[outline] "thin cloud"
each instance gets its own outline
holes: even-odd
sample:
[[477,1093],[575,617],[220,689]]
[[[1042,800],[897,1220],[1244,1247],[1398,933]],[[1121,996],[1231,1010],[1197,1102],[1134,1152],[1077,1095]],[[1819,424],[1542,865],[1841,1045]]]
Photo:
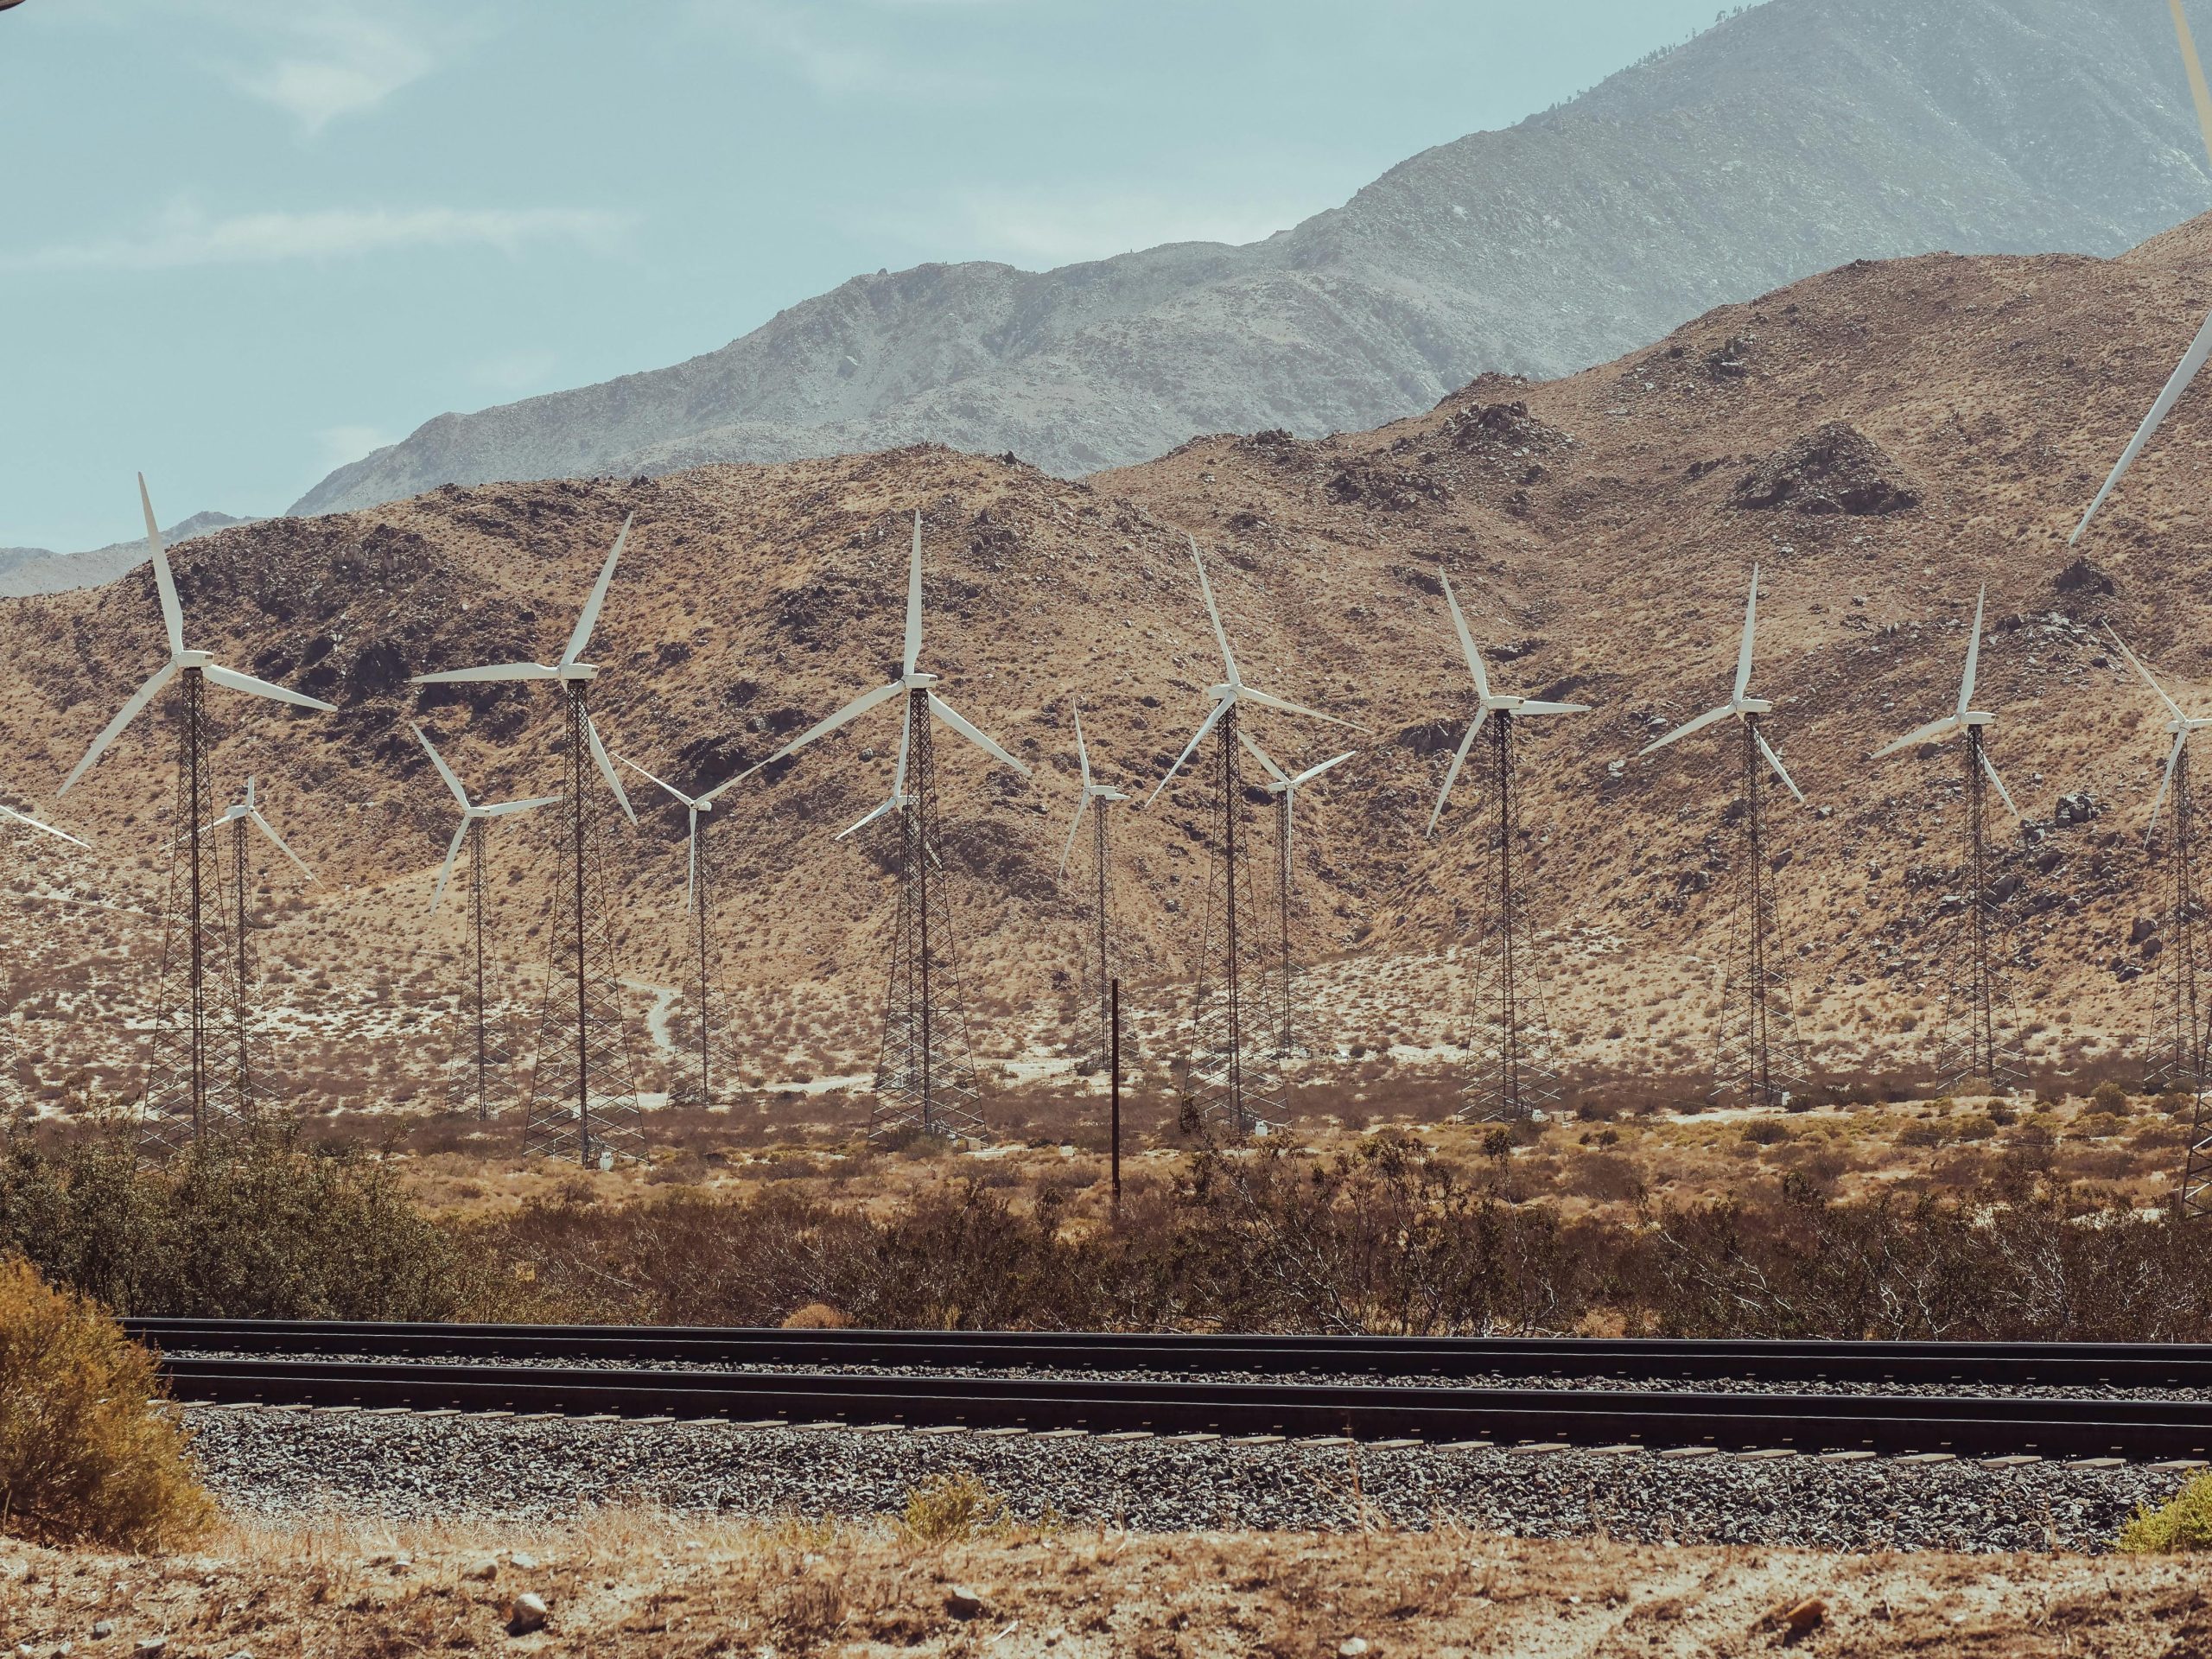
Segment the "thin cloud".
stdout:
[[890,95],[924,99],[980,96],[1000,90],[996,82],[968,68],[951,70],[880,45],[883,29],[856,27],[854,11],[918,15],[925,11],[980,7],[1008,0],[849,0],[843,4],[794,4],[786,0],[694,0],[693,15],[710,28],[734,34],[752,47],[782,60],[800,79],[824,96]]
[[16,254],[0,254],[0,270],[41,271],[103,270],[138,270],[346,258],[408,248],[484,246],[512,253],[527,244],[556,240],[601,246],[611,242],[628,221],[622,215],[579,209],[374,208],[260,213],[213,218],[188,207],[172,209],[141,232],[95,241],[54,245]]
[[409,29],[388,10],[332,3],[283,6],[269,19],[284,46],[268,61],[232,69],[232,78],[244,91],[293,115],[309,136],[318,133],[333,120],[372,109],[395,92],[433,71],[440,60],[429,29]]

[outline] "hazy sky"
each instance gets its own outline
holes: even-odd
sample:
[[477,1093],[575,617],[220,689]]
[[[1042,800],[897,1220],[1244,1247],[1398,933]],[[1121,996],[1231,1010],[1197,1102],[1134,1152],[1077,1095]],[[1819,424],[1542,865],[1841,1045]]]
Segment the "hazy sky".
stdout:
[[995,258],[1036,269],[1176,238],[1255,239],[1330,205],[1416,150],[1537,111],[1713,20],[1716,0],[28,0],[0,20],[0,546],[92,547],[136,533],[135,469],[146,471],[165,523],[202,509],[276,512],[325,472],[432,416],[664,365],[720,346],[856,272],[938,259]]

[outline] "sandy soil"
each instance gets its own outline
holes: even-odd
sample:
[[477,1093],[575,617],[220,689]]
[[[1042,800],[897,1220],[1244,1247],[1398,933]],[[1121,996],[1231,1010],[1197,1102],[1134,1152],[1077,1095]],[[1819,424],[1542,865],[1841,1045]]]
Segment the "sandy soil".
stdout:
[[[1872,1555],[1524,1542],[1465,1534],[1208,1535],[1141,1538],[1110,1533],[1024,1534],[932,1549],[887,1533],[689,1524],[622,1512],[540,1532],[226,1529],[201,1552],[150,1560],[0,1545],[0,1633],[10,1651],[148,1654],[166,1637],[165,1659],[188,1656],[394,1655],[489,1648],[522,1653],[618,1655],[963,1654],[1082,1656],[1243,1655],[1706,1656],[1795,1650],[1815,1655],[2175,1656],[2212,1653],[2212,1607],[2204,1567],[2180,1559]],[[546,1605],[543,1629],[517,1633],[510,1624],[525,1592]]]

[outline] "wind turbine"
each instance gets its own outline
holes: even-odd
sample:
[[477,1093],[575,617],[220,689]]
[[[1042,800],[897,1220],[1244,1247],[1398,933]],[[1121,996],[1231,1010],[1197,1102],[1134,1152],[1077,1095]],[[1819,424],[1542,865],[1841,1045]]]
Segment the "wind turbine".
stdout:
[[1245,875],[1239,732],[1240,711],[1247,704],[1349,727],[1353,723],[1274,695],[1245,683],[1236,663],[1194,537],[1188,541],[1203,597],[1224,664],[1225,680],[1205,690],[1212,707],[1146,803],[1151,804],[1210,734],[1217,734],[1213,772],[1215,843],[1194,1003],[1194,1042],[1189,1066],[1191,1109],[1200,1123],[1225,1125],[1240,1137],[1274,1127],[1281,1107],[1279,1084],[1263,1067],[1264,1044],[1254,1044],[1243,981],[1247,966],[1264,977],[1268,961],[1254,907],[1258,897]]
[[[473,951],[475,1096],[480,1121],[488,1121],[492,1114],[489,1079],[493,1063],[486,1013],[486,960],[487,891],[485,837],[489,822],[556,803],[560,798],[536,798],[480,804],[472,801],[461,782],[419,725],[410,726],[461,810],[461,819],[452,838],[435,887],[429,912],[436,912],[465,842],[470,853],[469,899]],[[504,1066],[512,1058],[503,1051],[496,1061]]]
[[1072,714],[1080,772],[1080,792],[1058,870],[1063,880],[1086,812],[1091,815],[1094,892],[1093,905],[1093,948],[1098,1011],[1097,1065],[1107,1066],[1112,1045],[1112,975],[1109,953],[1109,821],[1112,806],[1129,799],[1122,791],[1094,781],[1077,704]]
[[693,969],[699,1027],[696,1105],[712,1106],[710,1062],[714,1022],[710,997],[712,983],[712,887],[707,847],[702,839],[702,814],[712,814],[712,794],[691,797],[624,757],[620,762],[658,787],[687,810],[687,868],[686,912],[692,936]]
[[574,1155],[584,1167],[611,1167],[616,1159],[636,1157],[643,1141],[610,905],[589,796],[590,770],[594,766],[625,815],[634,824],[636,816],[588,709],[588,690],[600,671],[584,658],[634,518],[625,519],[557,664],[512,663],[415,676],[416,685],[553,681],[564,693],[565,785],[563,796],[569,808],[563,851],[566,868],[556,888],[548,990],[524,1135],[524,1154]]
[[138,482],[150,562],[169,655],[167,661],[131,694],[66,778],[60,792],[67,792],[99,759],[122,731],[173,682],[179,683],[176,713],[179,739],[175,818],[183,830],[173,850],[164,913],[164,938],[155,1034],[142,1106],[146,1141],[157,1153],[209,1144],[241,1124],[253,1105],[210,1066],[210,958],[220,942],[211,938],[206,906],[221,887],[214,842],[201,827],[215,814],[203,695],[208,683],[264,699],[323,712],[334,712],[334,705],[220,665],[209,652],[188,647],[182,609],[142,474]]
[[1478,694],[1478,707],[1449,767],[1426,832],[1432,837],[1462,766],[1486,720],[1491,725],[1496,827],[1495,925],[1489,943],[1492,957],[1477,992],[1478,1016],[1494,1069],[1471,1088],[1472,1115],[1484,1121],[1520,1120],[1557,1102],[1557,1080],[1541,1053],[1544,1021],[1541,978],[1521,938],[1526,883],[1516,881],[1521,800],[1514,734],[1520,720],[1588,712],[1588,705],[1528,698],[1495,690],[1446,571],[1440,565],[1439,574],[1458,639]]
[[[1800,806],[1805,800],[1759,726],[1775,708],[1772,701],[1751,696],[1759,571],[1754,566],[1731,696],[1726,702],[1672,729],[1639,752],[1645,756],[1732,715],[1742,731],[1739,796],[1743,829],[1743,879],[1736,921],[1739,931],[1729,975],[1730,984],[1744,999],[1735,1016],[1741,1023],[1740,1038],[1730,1032],[1726,1011],[1715,1071],[1719,1092],[1739,1091],[1751,1104],[1786,1106],[1798,1078],[1795,1037],[1781,973],[1770,948],[1776,921],[1777,898],[1765,853],[1762,786],[1768,766]],[[1783,1049],[1782,1065],[1777,1066],[1776,1046]]]
[[254,990],[257,982],[251,950],[246,827],[252,825],[312,882],[317,879],[271,826],[258,808],[255,779],[249,774],[244,800],[231,805],[202,831],[208,834],[228,829],[233,904],[229,918],[234,947],[232,964],[236,994],[232,1009],[238,1094],[242,1100],[253,1101],[259,1065],[253,1053],[255,1030]]
[[[2208,315],[2069,537],[2069,546],[2077,543],[2099,510],[2113,491],[2212,353],[2212,314]],[[2208,161],[2212,161],[2212,96],[2180,0],[2168,0]]]
[[2158,963],[2162,982],[2161,1044],[2165,1052],[2155,1057],[2149,1074],[2158,1086],[2192,1096],[2193,1123],[2175,1204],[2182,1219],[2212,1215],[2212,1106],[2206,1101],[2205,1052],[2209,1034],[2200,986],[2199,908],[2193,880],[2194,804],[2186,743],[2195,731],[2212,726],[2212,717],[2190,717],[2110,626],[2107,627],[2116,645],[2170,715],[2163,728],[2172,739],[2163,778],[2145,833],[2149,843],[2167,796],[2173,798],[2172,827],[2164,856],[2171,891],[2167,937]]
[[1963,1055],[1946,1081],[1953,1084],[1987,1078],[1992,1088],[2008,1088],[2013,1071],[2000,1032],[2002,993],[1998,984],[1992,937],[1996,902],[1991,893],[1990,858],[1985,834],[1986,784],[1994,786],[2005,808],[2019,821],[2021,814],[1986,749],[1986,734],[1996,716],[1972,707],[1986,603],[1986,583],[1979,594],[1955,709],[1874,751],[1873,758],[1885,758],[1906,749],[1958,734],[1965,735],[1964,762],[1969,963],[1964,995],[1967,1027],[1962,1041]]
[[938,690],[939,677],[918,669],[924,638],[921,514],[913,517],[901,664],[899,676],[855,698],[749,769],[709,791],[709,797],[799,750],[880,704],[902,696],[906,702],[899,766],[891,796],[843,835],[896,812],[901,826],[900,894],[893,950],[885,1030],[875,1082],[877,1102],[871,1118],[870,1138],[882,1139],[910,1132],[952,1138],[980,1133],[975,1069],[959,986],[951,918],[937,852],[939,818],[932,728],[940,721],[992,759],[1027,777],[1029,768],[958,713]]
[[1356,753],[1357,750],[1341,753],[1294,775],[1286,773],[1245,731],[1237,732],[1238,739],[1270,776],[1266,791],[1275,798],[1277,814],[1280,1003],[1277,1058],[1287,1060],[1293,1051],[1294,1031],[1294,963],[1291,939],[1295,798],[1298,791]]

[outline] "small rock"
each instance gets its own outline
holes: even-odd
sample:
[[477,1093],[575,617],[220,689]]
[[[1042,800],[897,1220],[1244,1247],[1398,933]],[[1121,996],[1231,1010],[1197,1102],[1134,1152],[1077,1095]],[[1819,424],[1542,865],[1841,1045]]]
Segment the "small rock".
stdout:
[[472,1565],[463,1572],[462,1576],[465,1580],[474,1581],[490,1581],[497,1576],[498,1566],[495,1560],[486,1559]]
[[1370,1650],[1370,1643],[1363,1638],[1354,1637],[1341,1643],[1337,1651],[1341,1659],[1356,1659],[1357,1656],[1365,1656]]
[[510,1554],[509,1559],[512,1565],[518,1570],[529,1571],[537,1568],[540,1564],[537,1557],[524,1552],[516,1551]]
[[105,1639],[112,1636],[114,1632],[113,1622],[105,1618],[95,1622],[90,1633],[94,1639]]
[[510,1635],[528,1634],[543,1629],[547,1623],[550,1611],[544,1600],[535,1592],[524,1592],[514,1599],[507,1627]]
[[1825,1619],[1826,1608],[1824,1600],[1816,1595],[1803,1599],[1783,1611],[1782,1621],[1786,1628],[1784,1638],[1785,1644],[1801,1640],[1820,1626]]
[[136,1659],[160,1659],[166,1654],[168,1644],[168,1638],[164,1637],[142,1638],[135,1643],[133,1650]]
[[946,1599],[947,1611],[953,1618],[964,1621],[978,1617],[985,1610],[985,1599],[980,1592],[966,1586],[956,1585],[949,1591]]

